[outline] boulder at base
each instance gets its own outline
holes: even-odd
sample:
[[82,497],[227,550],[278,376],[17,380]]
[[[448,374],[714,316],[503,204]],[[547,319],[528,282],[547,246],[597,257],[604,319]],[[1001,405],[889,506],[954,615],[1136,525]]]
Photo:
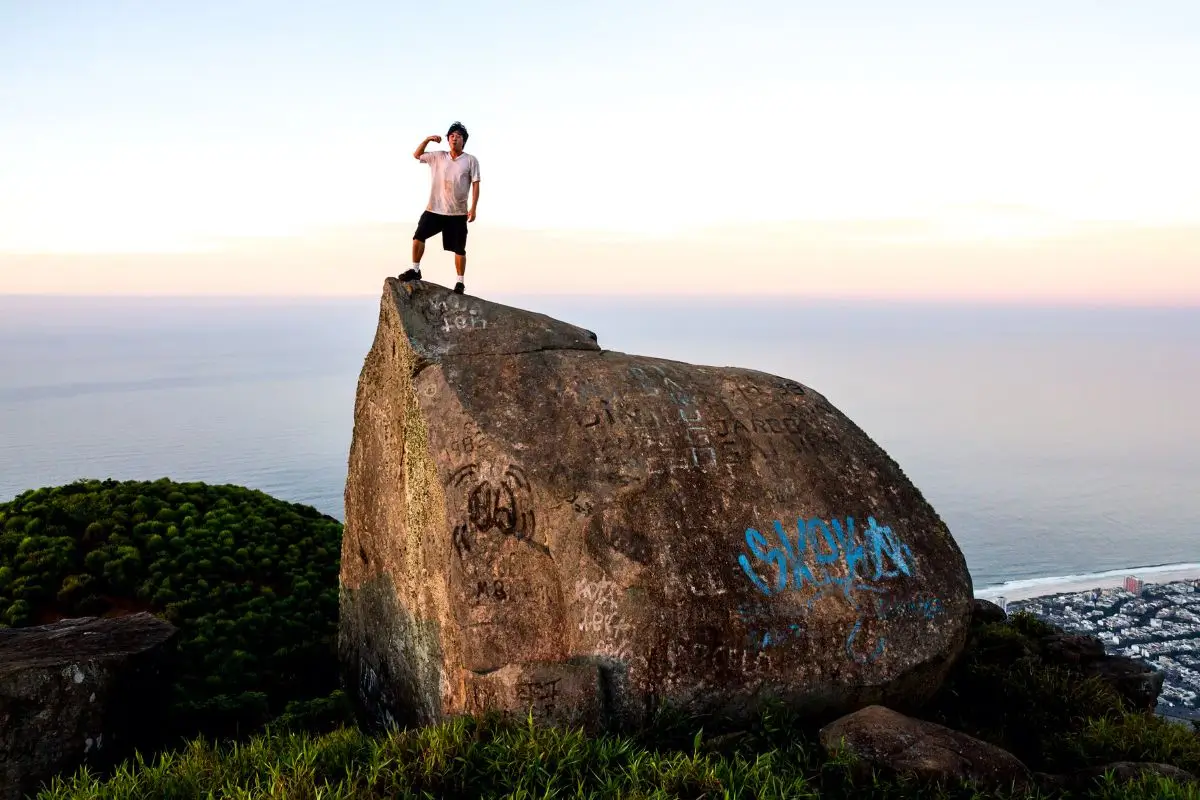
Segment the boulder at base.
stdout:
[[837,720],[821,729],[820,742],[831,756],[845,751],[859,759],[862,767],[882,770],[891,774],[945,786],[966,781],[984,789],[1026,792],[1033,787],[1034,776],[1020,760],[1004,749],[935,723],[911,718],[882,706],[873,705]]
[[169,691],[171,643],[177,631],[173,625],[146,612],[115,618],[74,618],[43,626],[0,630],[0,799],[21,797],[56,775],[71,772],[82,765],[101,771],[127,756],[145,735],[151,738],[158,732],[161,712]]
[[705,366],[601,350],[593,333],[547,316],[451,293],[430,283],[386,281],[375,340],[360,375],[346,489],[339,647],[346,682],[368,724],[428,724],[453,714],[505,710],[551,722],[610,728],[638,725],[662,703],[682,711],[745,720],[772,699],[829,719],[875,702],[905,708],[932,695],[964,644],[972,610],[972,587],[964,558],[946,526],[889,455],[819,393],[794,381],[748,369]]

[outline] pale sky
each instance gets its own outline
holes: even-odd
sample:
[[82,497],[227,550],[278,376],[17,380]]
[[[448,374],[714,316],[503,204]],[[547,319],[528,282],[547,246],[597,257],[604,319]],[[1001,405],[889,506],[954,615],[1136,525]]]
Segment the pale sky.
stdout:
[[[463,120],[482,171],[479,213],[468,242],[468,291],[722,293],[1200,304],[1200,3],[1110,0],[774,2],[447,3],[254,1],[181,3],[0,0],[0,292],[369,294],[410,264],[411,233],[429,194],[429,170],[410,156],[422,138]],[[423,263],[426,279],[452,284],[452,259],[433,238]]]

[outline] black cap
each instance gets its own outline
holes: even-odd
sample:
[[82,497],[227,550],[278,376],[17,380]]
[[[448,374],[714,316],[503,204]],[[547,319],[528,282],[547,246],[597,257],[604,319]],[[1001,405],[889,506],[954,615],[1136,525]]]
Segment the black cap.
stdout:
[[460,121],[455,121],[450,126],[447,132],[447,136],[457,131],[462,135],[464,145],[469,137],[468,131]]

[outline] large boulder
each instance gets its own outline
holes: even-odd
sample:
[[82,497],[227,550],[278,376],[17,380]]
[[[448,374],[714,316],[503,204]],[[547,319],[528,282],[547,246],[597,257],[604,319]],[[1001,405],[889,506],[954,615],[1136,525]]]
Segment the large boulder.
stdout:
[[506,710],[549,721],[607,727],[637,725],[663,703],[680,711],[745,721],[772,699],[829,719],[873,702],[914,707],[932,695],[965,642],[972,609],[972,586],[964,558],[945,524],[889,456],[820,393],[795,381],[744,368],[703,366],[602,350],[591,332],[547,316],[452,293],[430,283],[386,281],[377,330],[358,384],[345,504],[339,648],[346,682],[368,724],[428,724],[451,714]]
[[115,618],[74,618],[47,625],[15,629],[0,629],[0,800],[21,797],[58,773],[71,772],[83,764],[100,771],[127,756],[144,735],[154,738],[169,684],[170,643],[177,631],[173,625],[146,612]]
[[873,705],[841,718],[821,729],[819,736],[822,745],[831,756],[850,753],[864,767],[919,781],[950,786],[963,781],[984,789],[1023,792],[1033,788],[1036,777],[1021,761],[1004,749],[933,722],[911,718],[883,706]]

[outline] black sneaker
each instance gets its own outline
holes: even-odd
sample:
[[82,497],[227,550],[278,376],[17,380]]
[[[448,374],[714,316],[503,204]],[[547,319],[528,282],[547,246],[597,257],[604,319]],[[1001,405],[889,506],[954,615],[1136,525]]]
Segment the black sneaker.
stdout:
[[419,269],[411,268],[398,276],[398,280],[403,281],[421,280],[421,273]]
[[454,293],[459,294],[463,294],[465,289],[463,282],[460,281],[455,284],[454,290],[453,288]]

